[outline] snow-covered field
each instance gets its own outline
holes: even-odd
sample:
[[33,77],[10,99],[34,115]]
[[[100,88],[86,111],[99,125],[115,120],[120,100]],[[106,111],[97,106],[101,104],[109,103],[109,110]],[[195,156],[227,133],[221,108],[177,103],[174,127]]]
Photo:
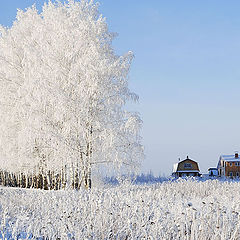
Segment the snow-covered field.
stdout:
[[108,186],[100,187],[89,192],[84,190],[78,191],[49,191],[25,189],[0,188],[0,229],[1,233],[0,240],[4,235],[11,239],[135,239],[212,239],[240,239],[240,221],[239,217],[240,207],[240,182],[221,182],[217,180],[210,180],[203,182],[199,182],[192,180],[180,180],[173,182],[166,182],[150,185],[131,185],[127,183],[115,187]]

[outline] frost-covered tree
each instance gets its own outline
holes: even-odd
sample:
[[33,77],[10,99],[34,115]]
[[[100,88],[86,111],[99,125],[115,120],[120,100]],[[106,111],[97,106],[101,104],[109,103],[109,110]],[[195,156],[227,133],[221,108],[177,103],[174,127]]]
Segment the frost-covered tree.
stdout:
[[46,175],[51,171],[65,174],[67,179],[72,181],[79,186],[83,183],[88,188],[91,184],[91,173],[95,166],[102,165],[119,169],[125,168],[130,169],[138,167],[143,157],[143,152],[139,132],[141,121],[137,113],[126,111],[123,107],[128,100],[136,101],[138,97],[128,89],[128,74],[133,54],[130,52],[123,56],[117,56],[114,52],[111,45],[114,35],[108,31],[106,20],[98,13],[98,5],[90,1],[82,0],[81,2],[69,1],[65,3],[54,3],[50,1],[44,5],[40,14],[34,6],[23,11],[18,9],[16,20],[10,28],[0,28],[0,148],[0,166],[10,171],[23,171],[36,173],[40,172]]

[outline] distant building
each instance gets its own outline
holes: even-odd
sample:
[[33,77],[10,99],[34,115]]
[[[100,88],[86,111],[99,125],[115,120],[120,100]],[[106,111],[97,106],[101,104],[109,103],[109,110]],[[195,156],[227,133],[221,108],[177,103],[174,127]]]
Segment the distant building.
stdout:
[[238,152],[234,152],[236,153],[233,155],[221,155],[219,159],[218,166],[218,175],[222,177],[226,177],[239,178],[240,174],[240,160]]
[[178,162],[173,165],[173,171],[172,175],[176,177],[180,177],[195,176],[200,176],[200,172],[199,170],[198,163],[195,161],[188,158],[188,155],[187,158],[184,160]]
[[217,177],[218,175],[218,168],[209,168],[208,171],[208,176],[213,177]]

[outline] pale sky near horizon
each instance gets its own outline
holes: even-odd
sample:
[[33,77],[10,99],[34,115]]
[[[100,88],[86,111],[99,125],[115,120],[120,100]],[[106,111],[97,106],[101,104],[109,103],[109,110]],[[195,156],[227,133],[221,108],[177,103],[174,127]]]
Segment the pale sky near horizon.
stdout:
[[[142,169],[143,173],[151,170],[156,175],[167,175],[171,173],[173,163],[177,162],[179,158],[184,159],[187,155],[199,163],[201,172],[206,172],[209,167],[216,167],[220,154],[234,154],[235,150],[240,150],[239,134],[240,104],[239,96],[240,78],[240,1],[234,0],[227,1],[221,0],[203,0],[199,1],[183,0],[166,1],[162,0],[121,0],[116,1],[108,0],[100,0],[100,12],[106,17],[110,30],[119,34],[113,44],[116,53],[120,55],[130,50],[134,52],[135,56],[130,74],[130,88],[140,96],[139,104],[130,107],[139,111],[144,122],[142,134],[146,157]],[[0,2],[0,24],[10,27],[15,17],[17,8],[23,9],[35,3],[39,10],[44,0],[9,0]]]

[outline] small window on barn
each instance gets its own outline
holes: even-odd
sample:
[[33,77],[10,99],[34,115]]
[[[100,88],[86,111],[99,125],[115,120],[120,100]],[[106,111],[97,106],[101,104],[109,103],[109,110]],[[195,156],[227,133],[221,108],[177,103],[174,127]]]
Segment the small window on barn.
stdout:
[[229,172],[229,176],[232,177],[233,176],[233,172]]
[[239,162],[235,162],[235,166],[239,166]]
[[239,172],[236,172],[236,176],[238,179],[239,175]]
[[232,166],[232,162],[231,163],[230,161],[229,166]]
[[185,163],[184,166],[184,168],[192,168],[192,164],[190,163]]

